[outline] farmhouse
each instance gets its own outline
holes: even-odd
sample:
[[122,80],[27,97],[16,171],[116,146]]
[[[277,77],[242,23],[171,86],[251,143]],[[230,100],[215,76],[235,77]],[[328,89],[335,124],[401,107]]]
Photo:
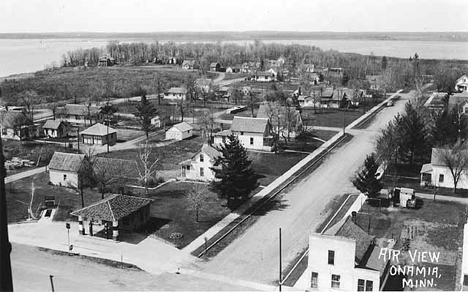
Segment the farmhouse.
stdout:
[[[425,164],[422,167],[420,172],[421,176],[420,185],[430,185],[438,187],[453,188],[454,186],[454,182],[453,177],[449,168],[444,161],[444,155],[451,155],[451,149],[436,148],[432,148],[431,159],[431,163]],[[457,184],[457,188],[468,189],[468,174],[466,170],[463,170],[461,174]]]
[[79,186],[79,172],[83,164],[85,158],[84,154],[65,153],[59,152],[55,152],[52,157],[49,163],[47,168],[49,173],[49,182],[54,185],[69,187],[75,187],[75,188]]
[[210,64],[210,71],[217,72],[219,72],[221,68],[221,67],[220,63],[214,62]]
[[208,144],[204,144],[200,150],[190,159],[187,160],[180,163],[181,167],[181,178],[183,179],[205,181],[211,181],[215,179],[215,174],[211,168],[216,166],[216,159],[223,155],[218,150]]
[[1,138],[7,139],[22,140],[36,137],[37,135],[36,127],[34,125],[31,119],[22,112],[12,111],[0,111],[0,122]]
[[116,144],[117,138],[117,131],[109,127],[99,123],[98,123],[90,127],[80,133],[83,143],[93,145],[104,145],[108,144],[112,146]]
[[79,233],[84,236],[85,234],[84,220],[93,221],[101,221],[101,224],[109,228],[108,237],[116,241],[120,241],[120,236],[119,232],[121,229],[126,230],[136,230],[150,220],[150,206],[152,202],[152,199],[116,194],[112,195],[89,206],[72,212],[71,215],[78,217],[79,227]]
[[459,78],[458,78],[456,82],[455,89],[456,91],[461,92],[468,91],[468,76],[466,75],[464,75]]
[[356,224],[348,217],[342,226],[333,227],[323,234],[311,233],[309,236],[309,246],[314,248],[309,248],[308,266],[306,272],[309,276],[309,288],[321,291],[326,291],[335,289],[345,291],[377,291],[384,286],[388,276],[388,271],[390,264],[389,260],[379,259],[380,247],[374,244],[375,240]]
[[63,107],[58,107],[56,111],[56,119],[64,120],[70,123],[79,124],[85,124],[85,125],[89,122],[91,125],[98,122],[101,122],[103,118],[103,115],[100,108],[93,106],[89,106],[78,104],[67,104]]
[[233,134],[238,137],[239,140],[245,148],[250,149],[260,150],[267,151],[272,151],[272,146],[273,138],[271,134],[271,126],[267,118],[255,118],[241,117],[235,116],[230,129]]
[[43,127],[44,134],[46,137],[53,138],[59,138],[66,137],[68,134],[68,126],[67,122],[60,120],[47,120]]
[[182,122],[173,126],[169,129],[166,132],[166,140],[183,140],[188,138],[192,136],[193,134],[193,127],[188,124],[189,123]]
[[187,97],[187,89],[182,87],[171,87],[167,93],[166,91],[164,98],[168,99],[177,100],[185,100]]

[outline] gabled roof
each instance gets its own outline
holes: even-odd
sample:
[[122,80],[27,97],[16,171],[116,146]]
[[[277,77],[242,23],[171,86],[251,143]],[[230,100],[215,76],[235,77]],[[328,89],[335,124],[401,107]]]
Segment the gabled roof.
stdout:
[[264,72],[265,71],[259,71],[258,73],[257,71],[255,75],[258,76],[267,76],[274,77],[274,73],[268,71]]
[[468,92],[462,92],[460,93],[452,93],[454,94],[450,96],[448,105],[449,109],[450,110],[451,110],[455,107],[456,107],[465,101],[468,101]]
[[457,82],[457,83],[463,79],[468,79],[468,76],[467,75],[463,75],[455,81]]
[[[198,152],[202,152],[204,153],[209,157],[212,159],[215,159],[223,155],[222,154],[220,151],[213,147],[207,144],[203,144],[203,145],[200,151]],[[197,152],[196,156],[198,154]]]
[[104,136],[108,134],[115,133],[117,132],[117,130],[99,123],[96,123],[96,124],[88,128],[81,132],[79,133],[82,135],[87,135]]
[[171,87],[168,92],[168,93],[179,94],[185,94],[187,93],[187,89],[183,87]]
[[231,131],[234,132],[242,132],[261,133],[265,133],[266,130],[268,125],[268,119],[266,118],[255,118],[243,117],[235,116],[233,121],[231,125]]
[[64,121],[60,120],[47,120],[43,127],[45,129],[52,129],[57,130],[60,126],[60,125],[65,123]]
[[329,87],[326,88],[325,87],[321,93],[321,97],[324,98],[332,98],[334,94],[334,92],[333,88]]
[[220,63],[216,62],[214,62],[210,64],[210,67],[215,67],[219,65],[220,67]]
[[86,218],[91,218],[99,220],[112,221],[117,221],[127,216],[148,205],[153,201],[152,199],[130,196],[118,194],[113,194],[108,197],[82,209],[72,212],[71,215],[76,216],[82,216]]
[[372,243],[373,243],[374,237],[368,234],[362,229],[352,221],[352,220],[350,215],[346,221],[336,234],[336,236],[340,236],[356,240],[355,259],[358,264],[359,264],[368,250]]
[[214,136],[218,136],[223,137],[230,136],[232,134],[231,130],[224,130],[216,133],[214,133]]
[[183,132],[188,131],[193,129],[193,127],[189,125],[189,124],[185,122],[181,122],[181,123],[176,124],[171,127],[168,131],[174,128],[180,131],[181,132]]
[[74,172],[78,172],[80,169],[85,156],[84,154],[65,153],[59,152],[55,152],[52,157],[49,163],[48,168],[50,169],[57,170]]
[[194,60],[184,60],[182,64],[182,66],[188,65],[189,66],[194,66],[195,62]]
[[431,173],[432,171],[432,166],[429,162],[428,164],[423,164],[421,169],[420,173]]

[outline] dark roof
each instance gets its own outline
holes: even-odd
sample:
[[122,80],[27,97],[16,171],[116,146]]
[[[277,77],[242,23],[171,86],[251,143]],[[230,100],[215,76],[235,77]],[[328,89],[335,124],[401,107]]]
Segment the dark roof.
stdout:
[[334,94],[334,92],[333,88],[324,88],[322,92],[321,93],[321,97],[326,98],[332,98]]
[[64,124],[64,121],[58,120],[47,120],[43,127],[43,128],[48,129],[52,129],[56,130],[61,126],[59,125]]
[[33,123],[30,118],[25,115],[26,114],[22,112],[12,111],[2,111],[0,114],[0,122],[3,128],[13,128],[18,126],[29,125],[33,125]]
[[234,132],[244,132],[259,133],[263,133],[266,131],[268,123],[268,119],[264,118],[252,118],[235,116],[231,125],[231,131]]
[[76,216],[82,216],[86,218],[91,218],[99,220],[112,221],[117,221],[135,212],[141,208],[151,204],[152,199],[130,196],[118,194],[114,194],[91,205],[76,211],[72,212],[71,215]]
[[182,87],[171,87],[168,92],[169,93],[181,94],[185,94],[187,93],[187,89]]
[[[67,104],[63,107],[58,107],[57,109],[57,113],[60,113],[70,115],[77,115],[84,116],[88,115],[88,108],[86,105],[78,104]],[[89,114],[91,115],[95,115],[99,113],[101,111],[100,108],[94,106],[90,106],[92,107],[89,107]]]
[[94,162],[93,166],[96,173],[101,173],[107,177],[134,178],[138,177],[138,172],[137,165],[136,161],[132,160],[128,160],[112,158],[102,157],[97,157]]
[[256,74],[254,75],[259,76],[267,76],[274,77],[274,73],[270,72],[266,71],[268,72],[256,72]]
[[382,275],[384,271],[387,264],[388,260],[386,261],[379,257],[381,249],[382,248],[376,245],[371,245],[368,250],[364,257],[361,261],[359,265],[360,268],[364,268],[379,271],[381,276]]
[[220,66],[220,63],[216,62],[214,62],[210,64],[210,67],[213,67]]
[[65,171],[78,172],[80,168],[85,157],[85,155],[83,154],[65,153],[59,152],[55,152],[52,157],[49,163],[48,167],[49,169]]
[[88,128],[81,132],[79,133],[82,135],[90,135],[101,136],[105,136],[108,134],[116,133],[118,131],[114,129],[105,125],[98,123],[96,123],[96,124]]
[[357,225],[351,220],[351,216],[350,215],[343,225],[338,231],[336,235],[356,240],[356,248],[355,253],[356,263],[360,263],[369,248],[373,242],[374,237],[370,235]]

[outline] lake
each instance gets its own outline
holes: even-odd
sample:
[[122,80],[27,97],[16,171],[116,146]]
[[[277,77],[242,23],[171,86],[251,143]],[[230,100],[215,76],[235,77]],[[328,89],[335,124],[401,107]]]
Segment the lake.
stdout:
[[[413,41],[386,41],[362,40],[263,40],[264,43],[274,42],[286,44],[292,43],[306,45],[312,45],[320,48],[324,50],[334,49],[342,52],[349,52],[363,54],[368,54],[372,53],[377,56],[384,56],[407,58],[417,52],[421,59],[451,59],[468,60],[468,42]],[[82,48],[103,47],[108,43],[108,39],[61,39],[0,39],[0,77],[7,76],[13,74],[31,72],[41,70],[55,62],[58,66],[62,55],[71,50]],[[121,42],[152,42],[155,40],[145,39],[126,39]],[[253,41],[246,40],[244,41],[230,41],[241,44],[252,43]],[[168,40],[162,40],[159,42],[164,42]]]

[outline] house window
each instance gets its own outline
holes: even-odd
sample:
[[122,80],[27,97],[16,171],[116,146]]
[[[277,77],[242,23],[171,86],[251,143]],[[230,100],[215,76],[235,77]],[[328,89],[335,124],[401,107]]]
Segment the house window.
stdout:
[[340,288],[340,276],[338,275],[332,274],[331,283],[331,287],[334,288]]
[[312,272],[311,277],[311,288],[318,288],[318,273],[314,272]]
[[335,252],[333,250],[329,250],[328,253],[328,264],[333,265],[334,265]]
[[65,181],[67,179],[67,175],[65,174],[63,174],[63,180]]
[[444,181],[444,174],[439,174],[439,183],[443,183]]
[[252,137],[250,137],[250,145],[254,145],[254,138]]
[[241,130],[240,135],[244,135],[244,131],[243,133]]
[[465,273],[463,281],[463,285],[466,285],[464,286],[468,285],[468,275],[466,274]]
[[358,284],[357,291],[373,291],[373,281],[361,279],[358,279]]
[[365,287],[365,280],[361,279],[358,279],[358,284],[357,291],[364,291]]
[[200,169],[200,176],[203,177],[204,175],[204,169],[202,166]]
[[366,291],[372,291],[373,289],[373,281],[367,280],[366,283]]
[[204,155],[202,154],[201,153],[199,157],[200,161],[200,162],[204,162]]

